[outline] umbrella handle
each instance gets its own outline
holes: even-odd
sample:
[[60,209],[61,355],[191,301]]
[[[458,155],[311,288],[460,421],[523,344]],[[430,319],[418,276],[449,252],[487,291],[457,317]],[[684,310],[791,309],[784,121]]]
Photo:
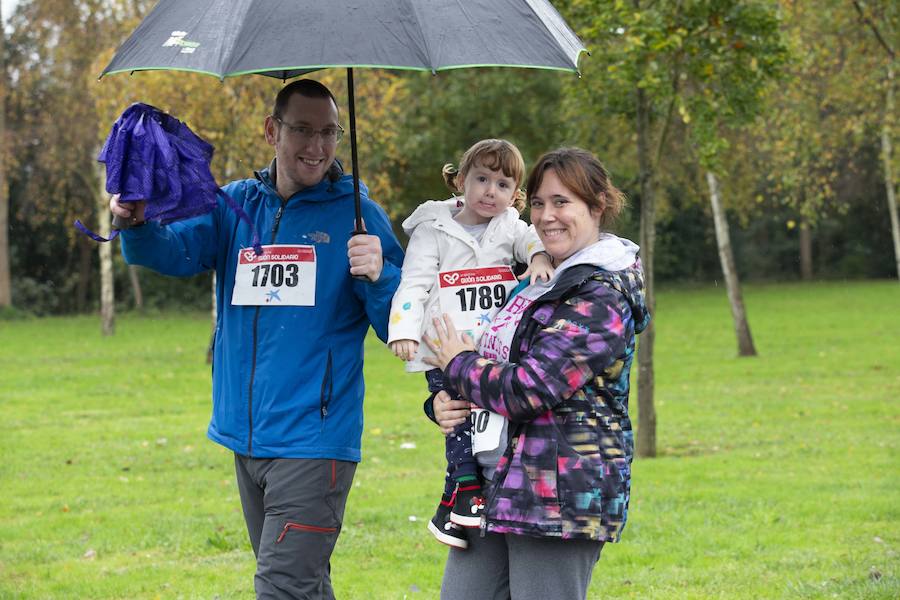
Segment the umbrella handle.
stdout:
[[[347,68],[347,79],[349,110],[349,118],[351,149],[351,162],[353,175],[354,193],[354,205],[355,215],[353,236],[367,233],[362,223],[357,146],[354,85],[353,72],[353,68]],[[367,276],[351,275],[352,279],[368,282],[372,282]]]
[[354,229],[353,235],[366,233],[362,224],[358,158],[355,104],[355,95],[353,69],[347,67],[347,83],[348,93],[350,140],[351,144],[351,164],[353,176],[354,194],[354,210],[355,214]]
[[131,219],[122,217],[118,215],[113,215],[111,225],[112,229],[122,230],[130,228],[132,224]]

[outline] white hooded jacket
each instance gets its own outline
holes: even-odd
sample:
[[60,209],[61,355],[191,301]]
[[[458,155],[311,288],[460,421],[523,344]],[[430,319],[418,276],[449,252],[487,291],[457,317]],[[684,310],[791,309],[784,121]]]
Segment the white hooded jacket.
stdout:
[[511,265],[515,262],[530,263],[531,256],[544,249],[533,227],[521,220],[518,211],[511,207],[490,220],[479,244],[453,217],[464,207],[464,197],[457,197],[442,201],[428,201],[419,206],[401,225],[410,238],[403,265],[400,285],[393,298],[390,316],[388,343],[406,339],[419,341],[417,355],[405,365],[407,371],[414,372],[430,370],[434,367],[423,362],[423,357],[433,355],[422,341],[422,337],[432,326],[432,318],[440,316],[439,297],[437,292],[438,274],[441,271],[490,266]]

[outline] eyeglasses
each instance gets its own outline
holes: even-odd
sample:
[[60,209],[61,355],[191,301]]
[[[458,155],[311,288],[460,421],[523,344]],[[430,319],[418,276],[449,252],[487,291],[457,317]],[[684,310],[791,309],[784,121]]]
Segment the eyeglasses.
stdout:
[[328,127],[321,129],[317,129],[303,125],[294,125],[287,123],[280,118],[273,115],[273,119],[286,128],[289,134],[294,137],[306,142],[312,141],[318,135],[321,139],[323,144],[333,145],[339,142],[343,138],[344,130],[340,126],[334,127]]

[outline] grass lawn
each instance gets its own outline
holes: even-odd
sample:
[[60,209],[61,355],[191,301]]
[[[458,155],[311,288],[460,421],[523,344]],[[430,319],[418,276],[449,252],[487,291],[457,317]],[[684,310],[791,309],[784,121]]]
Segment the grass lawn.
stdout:
[[[590,598],[899,598],[900,590],[900,288],[896,281],[749,286],[745,296],[759,358],[738,359],[724,288],[670,290],[659,293],[657,312],[656,393],[660,457],[635,462],[630,518],[621,543],[606,546],[592,582]],[[209,367],[204,363],[209,321],[205,315],[120,316],[115,337],[102,340],[97,317],[55,318],[0,323],[0,598],[252,598],[253,558],[241,516],[231,454],[205,438],[210,408]],[[424,378],[404,375],[401,366],[374,337],[367,341],[367,392],[364,455],[348,505],[345,526],[332,561],[336,595],[342,599],[437,598],[446,551],[424,529],[442,489],[443,445],[437,430],[420,414]]]

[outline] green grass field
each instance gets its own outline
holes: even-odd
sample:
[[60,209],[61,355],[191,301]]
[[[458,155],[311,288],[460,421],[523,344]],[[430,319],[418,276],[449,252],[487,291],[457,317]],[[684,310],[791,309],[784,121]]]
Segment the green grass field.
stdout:
[[[660,457],[635,462],[630,518],[621,543],[607,546],[594,575],[590,598],[899,598],[900,584],[900,286],[894,281],[748,287],[745,294],[759,358],[738,359],[724,288],[660,292],[657,310],[656,392]],[[230,453],[205,439],[210,407],[209,367],[204,363],[209,326],[206,315],[121,316],[114,338],[101,339],[98,319],[83,317],[0,322],[0,598],[252,598],[253,558],[242,520]],[[400,364],[372,337],[367,344],[367,391],[364,455],[348,505],[345,526],[332,561],[336,594],[342,599],[437,598],[445,550],[424,529],[441,490],[443,461],[440,433],[421,415],[422,377],[405,375]]]

